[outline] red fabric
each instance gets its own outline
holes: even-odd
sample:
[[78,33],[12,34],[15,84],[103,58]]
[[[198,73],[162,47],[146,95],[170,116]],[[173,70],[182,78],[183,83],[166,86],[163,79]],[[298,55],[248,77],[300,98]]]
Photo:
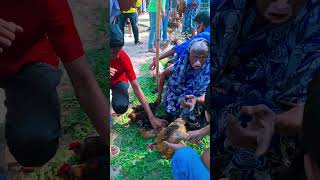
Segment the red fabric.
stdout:
[[130,59],[128,55],[122,50],[121,50],[119,54],[119,57],[115,59],[111,59],[110,63],[110,67],[116,69],[117,71],[114,76],[110,78],[110,83],[111,87],[112,87],[118,83],[121,82],[125,82],[132,81],[136,80],[136,76]]
[[56,67],[59,65],[59,57],[63,63],[69,63],[80,57],[84,54],[82,44],[74,24],[73,17],[69,6],[67,0],[2,0],[0,8],[0,18],[13,22],[23,27],[24,32],[16,34],[16,38],[11,47],[5,50],[0,56],[0,80],[18,72],[23,65],[33,62],[40,62],[50,64]]

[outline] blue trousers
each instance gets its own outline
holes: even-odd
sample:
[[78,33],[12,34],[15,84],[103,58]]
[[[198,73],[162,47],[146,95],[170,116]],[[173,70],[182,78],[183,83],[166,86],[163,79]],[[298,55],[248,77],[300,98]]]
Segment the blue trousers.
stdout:
[[175,152],[171,161],[172,163],[172,172],[174,180],[208,180],[210,179],[210,175],[209,171],[205,166],[202,161],[199,155],[192,148],[188,147],[183,147]]
[[[156,31],[156,12],[151,12],[149,13],[150,19],[150,29],[149,38],[148,47],[149,49],[154,48],[155,48]],[[162,26],[162,21],[160,17],[160,34],[161,36]]]

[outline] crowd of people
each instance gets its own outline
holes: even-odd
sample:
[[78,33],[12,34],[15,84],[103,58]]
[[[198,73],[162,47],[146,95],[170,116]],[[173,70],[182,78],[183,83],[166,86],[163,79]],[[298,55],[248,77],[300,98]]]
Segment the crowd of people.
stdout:
[[[183,24],[182,31],[193,35],[189,40],[165,52],[160,56],[160,60],[167,57],[174,56],[174,64],[169,67],[161,74],[158,99],[158,104],[163,103],[167,114],[166,120],[156,119],[151,112],[149,118],[154,128],[163,127],[171,120],[181,116],[189,125],[188,140],[194,141],[202,138],[206,135],[210,135],[212,152],[205,151],[201,158],[196,155],[192,149],[182,144],[165,143],[176,151],[172,159],[172,168],[174,179],[194,179],[201,178],[208,179],[210,166],[209,161],[213,162],[211,166],[211,178],[218,179],[319,179],[319,146],[312,137],[318,137],[317,129],[319,125],[317,119],[319,114],[316,109],[319,104],[319,71],[320,67],[319,54],[320,45],[319,41],[320,31],[319,2],[311,0],[273,1],[225,0],[227,1],[211,1],[211,23],[210,17],[206,20],[205,12],[198,12],[200,1],[185,1],[182,20]],[[150,21],[154,21],[151,16],[156,11],[153,7],[155,2],[150,0]],[[167,11],[165,4],[162,0],[161,14],[164,18]],[[145,109],[149,112],[145,98],[139,98]],[[154,34],[150,32],[149,41],[153,49]],[[155,69],[156,58],[151,62],[150,69]],[[210,38],[210,23],[213,31]],[[180,3],[171,5],[181,7]],[[163,89],[166,80],[168,85]],[[174,12],[179,15],[179,10]]]
[[[165,118],[161,119],[157,118],[153,113],[137,80],[129,55],[122,49],[125,43],[123,27],[119,21],[123,16],[125,11],[121,10],[122,2],[111,1],[113,10],[110,15],[112,24],[110,30],[110,83],[112,100],[111,101],[113,111],[117,114],[123,114],[128,110],[129,104],[129,97],[128,92],[129,82],[132,87],[133,91],[147,114],[148,118],[155,133],[160,129],[166,127],[169,123],[182,116],[187,123],[188,131],[187,140],[194,142],[209,134],[210,126],[205,115],[204,99],[206,90],[210,81],[210,15],[208,11],[199,11],[200,1],[183,1],[187,7],[183,13],[183,16],[187,16],[192,19],[181,20],[186,24],[182,26],[192,37],[181,44],[175,46],[169,51],[164,53],[160,58],[173,57],[174,63],[163,72],[161,76],[159,89],[158,104],[163,104],[167,114]],[[210,150],[206,149],[201,157],[192,149],[183,144],[177,145],[165,142],[168,147],[172,147],[176,152],[172,159],[173,177],[176,179],[185,179],[192,178],[209,179],[210,157]],[[150,0],[146,9],[150,16],[150,28],[148,48],[149,52],[156,52],[154,47],[156,28],[157,0]],[[161,1],[161,6],[160,13],[164,21],[172,13],[178,15],[178,1],[171,1]],[[160,28],[163,42],[168,40],[168,33],[166,29],[168,25],[168,18],[166,23],[161,22]],[[150,64],[150,69],[154,69],[156,62],[155,57]],[[168,81],[162,98],[163,87],[166,80]],[[133,5],[125,7],[132,9]],[[139,9],[139,6],[135,3],[135,7]],[[172,3],[176,4],[174,9]],[[111,148],[116,147],[112,144]],[[118,7],[116,3],[120,3]],[[203,128],[200,132],[199,128]]]

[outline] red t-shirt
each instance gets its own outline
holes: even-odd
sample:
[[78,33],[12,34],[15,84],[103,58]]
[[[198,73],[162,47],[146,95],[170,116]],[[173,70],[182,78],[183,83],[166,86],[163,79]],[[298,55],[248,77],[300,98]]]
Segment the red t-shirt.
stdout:
[[63,63],[69,63],[80,57],[84,54],[83,47],[74,23],[72,13],[67,1],[68,0],[2,0],[0,7],[0,17],[6,21],[13,22],[23,28],[23,33],[16,33],[16,38],[8,49],[4,49],[4,52],[0,54],[0,79],[3,79],[18,72],[23,65],[34,62],[40,62],[50,64],[57,68],[59,64],[59,57]]
[[110,67],[116,69],[117,71],[113,77],[110,77],[110,83],[111,87],[112,87],[118,83],[121,82],[125,82],[132,81],[136,80],[136,76],[130,59],[128,55],[122,50],[121,50],[119,54],[119,57],[115,59],[111,59],[110,63]]

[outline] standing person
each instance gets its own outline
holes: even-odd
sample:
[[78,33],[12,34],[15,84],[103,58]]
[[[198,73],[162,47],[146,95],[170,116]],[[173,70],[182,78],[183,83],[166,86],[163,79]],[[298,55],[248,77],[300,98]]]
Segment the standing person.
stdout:
[[0,9],[0,87],[5,90],[7,112],[6,116],[5,133],[6,140],[9,150],[16,160],[24,167],[40,167],[47,163],[55,154],[59,146],[59,138],[61,134],[60,115],[60,104],[57,89],[62,74],[58,67],[61,60],[71,80],[77,98],[80,104],[87,114],[93,125],[106,144],[109,139],[109,135],[107,119],[109,118],[109,105],[86,61],[82,44],[75,26],[70,8],[67,0],[32,0],[30,1],[2,1]]
[[147,9],[147,7],[146,0],[141,0],[141,8],[142,14],[146,13]]
[[112,105],[113,109],[117,114],[121,114],[125,113],[128,109],[129,104],[129,100],[128,89],[129,85],[128,81],[130,81],[133,91],[136,96],[144,109],[147,113],[149,120],[156,133],[158,128],[164,127],[167,123],[165,120],[159,119],[154,116],[136,78],[136,76],[130,59],[126,53],[122,49],[124,43],[123,36],[122,32],[118,29],[113,29],[112,27],[110,34],[110,66],[110,85],[112,92]]
[[182,21],[183,25],[182,29],[182,33],[186,34],[190,34],[194,35],[195,33],[196,27],[194,21],[194,19],[198,12],[199,6],[200,8],[201,0],[186,0],[186,7],[183,13],[183,19]]
[[120,7],[118,1],[119,0],[110,0],[110,25],[117,25],[118,23],[118,18],[117,18],[120,13],[121,15]]
[[[123,34],[124,34],[124,29],[126,22],[127,18],[128,20],[129,18],[132,29],[134,37],[134,43],[137,45],[139,45],[143,43],[139,41],[139,37],[138,22],[138,14],[142,13],[141,12],[141,4],[140,0],[136,0],[129,10],[127,11],[122,11],[122,12],[119,16],[119,26]],[[138,8],[138,13],[136,12]]]
[[[157,0],[150,0],[148,8],[148,10],[150,17],[150,29],[148,47],[148,52],[150,52],[155,53],[156,51],[155,47],[156,29],[156,24],[157,8]],[[164,19],[165,13],[165,8],[166,0],[161,0],[161,6],[160,10],[161,18],[162,20],[160,20],[160,34],[161,36],[162,25],[162,21]]]
[[167,30],[169,21],[170,10],[171,2],[170,4],[171,0],[166,0],[165,9],[165,17],[162,24],[163,28],[162,35],[162,42],[165,43],[168,41],[168,34]]

